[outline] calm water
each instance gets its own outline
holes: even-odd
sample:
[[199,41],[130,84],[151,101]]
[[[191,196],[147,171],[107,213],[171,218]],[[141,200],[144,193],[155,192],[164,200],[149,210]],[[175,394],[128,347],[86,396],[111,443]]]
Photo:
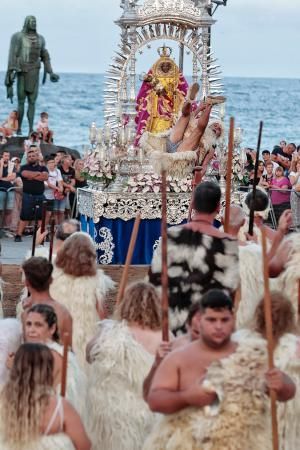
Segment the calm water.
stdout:
[[[233,115],[236,121],[236,125],[244,128],[244,146],[256,147],[259,121],[264,120],[264,127],[262,148],[271,148],[282,139],[300,144],[300,79],[234,78],[225,78],[224,82],[227,99],[227,118]],[[68,147],[80,149],[88,140],[88,129],[91,122],[95,121],[100,126],[103,122],[103,74],[80,74],[62,73],[59,83],[54,84],[49,81],[41,87],[36,110],[36,122],[41,111],[48,111],[50,125],[55,133],[55,142]],[[11,109],[16,109],[16,102],[12,106],[6,98],[4,82],[4,72],[0,72],[0,123],[4,120]],[[27,118],[23,126],[23,133],[27,133]]]

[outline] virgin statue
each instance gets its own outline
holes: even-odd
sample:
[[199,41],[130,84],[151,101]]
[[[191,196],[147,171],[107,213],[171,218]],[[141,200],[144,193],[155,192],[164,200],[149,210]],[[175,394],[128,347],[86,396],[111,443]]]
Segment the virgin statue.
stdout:
[[137,145],[141,136],[145,130],[155,134],[163,132],[171,128],[176,120],[187,93],[188,85],[176,64],[170,56],[172,51],[169,47],[163,46],[157,50],[160,57],[144,77],[143,82],[137,97],[137,115],[135,120],[137,125],[137,132],[135,144]]

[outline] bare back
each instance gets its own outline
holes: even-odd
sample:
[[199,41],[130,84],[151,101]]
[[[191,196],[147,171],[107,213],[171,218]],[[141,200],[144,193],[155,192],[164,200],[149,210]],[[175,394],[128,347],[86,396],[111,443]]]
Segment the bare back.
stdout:
[[150,354],[155,355],[161,341],[162,337],[161,330],[152,330],[148,328],[142,328],[136,325],[129,325],[130,332],[137,342]]

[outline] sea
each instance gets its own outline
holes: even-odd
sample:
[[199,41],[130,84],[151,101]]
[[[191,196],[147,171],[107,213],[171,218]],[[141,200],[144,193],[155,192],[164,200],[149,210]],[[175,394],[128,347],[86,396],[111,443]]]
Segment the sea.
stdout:
[[[262,141],[262,149],[271,149],[282,140],[300,145],[300,79],[253,78],[225,77],[223,81],[224,87],[224,94],[227,98],[225,122],[227,126],[232,115],[235,119],[235,126],[243,129],[243,141],[242,146],[255,148],[257,144],[259,123],[262,119],[264,123]],[[59,83],[51,83],[48,79],[46,84],[40,86],[39,95],[36,106],[35,122],[38,122],[39,114],[43,111],[47,111],[49,115],[49,124],[54,133],[54,143],[79,150],[81,153],[88,142],[89,128],[92,122],[96,122],[97,126],[103,126],[103,104],[104,74],[61,73]],[[17,109],[16,96],[12,105],[6,97],[6,89],[4,85],[5,72],[0,72],[0,124],[4,121],[12,109]],[[23,124],[23,135],[28,134],[27,120],[25,116]]]

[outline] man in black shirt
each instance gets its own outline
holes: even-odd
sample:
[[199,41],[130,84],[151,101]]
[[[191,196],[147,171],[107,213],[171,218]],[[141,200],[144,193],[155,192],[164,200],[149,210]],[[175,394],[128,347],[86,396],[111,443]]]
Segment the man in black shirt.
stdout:
[[42,212],[42,203],[44,199],[44,183],[48,178],[48,169],[44,166],[39,165],[39,156],[37,151],[33,149],[29,149],[27,156],[27,164],[21,166],[20,170],[20,174],[23,184],[23,192],[21,213],[17,233],[15,237],[15,242],[20,242],[22,241],[21,237],[24,230],[29,221],[34,220],[36,204],[40,206],[38,213],[38,219],[41,220]]
[[272,161],[276,162],[285,170],[289,170],[291,165],[292,155],[296,149],[296,145],[294,143],[290,143],[283,149],[279,146],[276,145],[273,149],[271,159],[272,157]]

